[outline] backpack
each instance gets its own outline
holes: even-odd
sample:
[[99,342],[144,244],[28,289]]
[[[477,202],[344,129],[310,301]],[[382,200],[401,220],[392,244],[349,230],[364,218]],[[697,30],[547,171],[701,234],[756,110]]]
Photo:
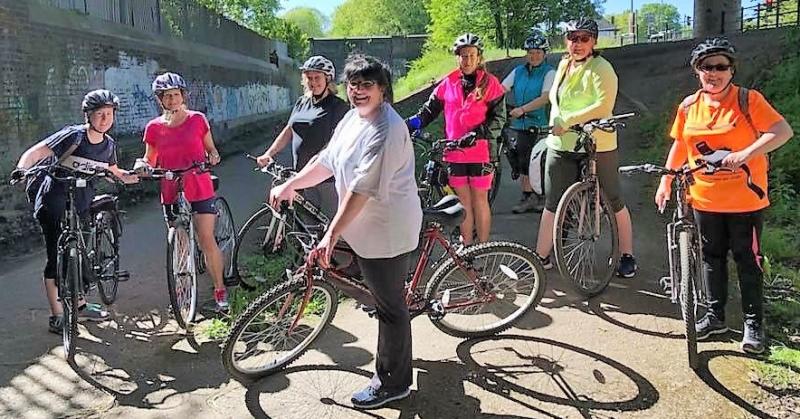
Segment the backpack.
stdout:
[[547,144],[544,139],[540,139],[534,146],[532,150],[529,162],[529,181],[534,193],[541,196],[544,195],[544,179],[547,150]]
[[[28,180],[25,189],[27,199],[30,204],[35,205],[37,196],[38,196],[46,175],[42,173]],[[47,157],[34,164],[34,167],[55,165],[57,166],[73,154],[78,147],[81,141],[81,137],[77,135],[77,140],[72,143],[58,159],[54,159],[51,157]],[[76,131],[71,130],[64,130],[64,136],[71,135]]]

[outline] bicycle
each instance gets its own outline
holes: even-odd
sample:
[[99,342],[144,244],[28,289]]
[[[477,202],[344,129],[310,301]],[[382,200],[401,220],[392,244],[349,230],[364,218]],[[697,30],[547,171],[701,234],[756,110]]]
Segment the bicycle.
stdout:
[[[185,169],[175,170],[159,168],[152,168],[141,179],[163,180],[177,180],[177,190],[176,211],[167,217],[168,230],[167,237],[167,282],[173,316],[180,327],[186,329],[195,319],[197,308],[197,275],[205,271],[204,257],[196,239],[192,209],[184,194],[182,176],[187,173],[209,172],[206,162],[198,162]],[[232,276],[231,254],[235,246],[236,234],[231,210],[226,200],[222,196],[217,196],[214,203],[217,213],[214,231],[215,238],[223,256],[223,273],[225,277]],[[218,178],[212,177],[214,190],[218,190]]]
[[[62,231],[58,239],[57,270],[58,297],[62,306],[64,322],[62,333],[62,343],[67,360],[74,359],[78,329],[78,319],[79,303],[96,285],[102,301],[106,304],[112,304],[116,300],[119,282],[127,281],[130,276],[129,272],[119,269],[119,239],[122,234],[122,225],[118,208],[118,197],[106,194],[95,196],[90,205],[88,216],[83,220],[76,207],[75,196],[77,190],[88,187],[90,181],[96,178],[104,178],[112,182],[120,183],[110,172],[101,168],[86,168],[80,171],[62,166],[51,165],[35,167],[27,170],[23,178],[29,178],[43,174],[67,186],[67,196],[65,209],[61,224]],[[12,181],[12,185],[18,182]]]
[[[467,338],[493,335],[511,327],[539,302],[545,289],[544,269],[534,253],[523,245],[507,242],[486,242],[458,250],[449,243],[443,232],[460,224],[464,216],[464,208],[453,195],[444,199],[437,205],[424,211],[422,238],[415,270],[406,283],[405,299],[412,317],[426,313],[437,328],[454,337]],[[306,262],[286,279],[254,300],[234,322],[223,345],[222,362],[229,374],[240,381],[249,381],[274,373],[290,364],[305,352],[331,321],[338,308],[338,290],[365,306],[375,306],[374,298],[361,280],[354,253],[348,248],[337,245],[330,268],[322,268],[311,262]],[[437,244],[445,251],[431,270],[424,293],[418,290]],[[300,238],[307,253],[316,246],[317,237],[310,235]]]
[[[619,167],[619,172],[625,174],[640,173],[674,176],[676,205],[671,222],[667,224],[666,229],[669,269],[669,276],[661,278],[660,284],[669,295],[673,304],[679,304],[681,315],[685,323],[689,366],[694,370],[698,368],[699,362],[697,348],[696,323],[700,307],[706,307],[707,290],[702,275],[702,253],[700,228],[694,218],[691,204],[688,195],[690,185],[694,183],[693,174],[703,169],[707,175],[722,170],[730,170],[722,167],[721,163],[730,152],[725,150],[720,150],[695,162],[696,168],[685,165],[677,170],[651,164]],[[752,185],[752,180],[748,178],[748,183]]]
[[[261,269],[270,257],[283,255],[288,256],[289,265],[293,270],[302,264],[303,248],[294,238],[298,234],[322,234],[329,223],[328,217],[318,208],[298,193],[292,206],[280,212],[265,203],[249,217],[238,233],[236,243],[232,255],[232,272],[241,286],[246,289],[253,289],[267,281]],[[272,187],[279,185],[295,174],[294,170],[274,162],[269,165],[255,170],[272,176]],[[256,160],[254,156],[247,154],[247,159]]]
[[[446,163],[441,159],[444,151],[470,147],[475,145],[475,133],[471,132],[457,140],[450,140],[446,139],[434,140],[430,134],[417,129],[412,135],[412,139],[415,149],[415,155],[427,160],[423,165],[417,165],[419,191],[423,207],[427,207],[433,205],[446,195],[455,195],[455,191],[448,184],[448,175]],[[499,191],[502,172],[502,164],[498,157],[490,162],[494,176],[488,197],[490,206],[492,205]],[[498,145],[498,156],[504,152],[504,145],[501,141]]]
[[555,213],[554,232],[553,236],[555,259],[561,275],[569,279],[576,290],[585,296],[590,297],[598,294],[606,288],[616,270],[620,255],[618,230],[615,215],[601,189],[597,172],[596,145],[592,133],[596,130],[607,132],[614,132],[625,124],[622,120],[632,117],[635,113],[627,113],[604,119],[590,121],[580,125],[573,126],[569,130],[578,134],[578,139],[574,148],[574,153],[584,148],[586,155],[582,161],[579,179],[565,191],[560,200]]

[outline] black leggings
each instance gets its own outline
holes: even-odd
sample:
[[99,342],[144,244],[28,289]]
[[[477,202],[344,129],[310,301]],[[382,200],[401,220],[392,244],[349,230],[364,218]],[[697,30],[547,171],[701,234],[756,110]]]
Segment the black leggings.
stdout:
[[410,316],[404,297],[405,282],[411,260],[409,252],[392,258],[368,259],[357,257],[364,281],[375,298],[379,329],[376,362],[376,372],[381,381],[381,388],[392,391],[398,390],[404,390],[412,384],[412,346]]
[[57,246],[59,237],[62,231],[61,226],[61,216],[52,215],[47,209],[43,208],[37,212],[36,218],[40,225],[45,245],[47,258],[43,274],[45,279],[57,279]]
[[695,210],[695,216],[701,230],[704,276],[708,292],[708,302],[711,311],[721,320],[725,320],[725,306],[728,296],[728,276],[727,261],[728,251],[732,253],[736,266],[742,298],[742,309],[745,320],[762,321],[763,315],[763,275],[760,239],[763,226],[763,211],[743,213],[714,213]]

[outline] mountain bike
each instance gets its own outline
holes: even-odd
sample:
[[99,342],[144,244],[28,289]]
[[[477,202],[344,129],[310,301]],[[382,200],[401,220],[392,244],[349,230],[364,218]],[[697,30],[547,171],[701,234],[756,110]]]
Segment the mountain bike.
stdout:
[[[430,133],[418,130],[413,133],[412,138],[415,150],[415,155],[419,158],[417,170],[420,195],[423,207],[431,206],[447,195],[455,195],[455,191],[448,184],[448,175],[446,163],[441,159],[444,151],[456,150],[474,146],[476,138],[474,132],[467,133],[464,137],[456,140],[440,139],[435,141]],[[494,175],[488,197],[490,206],[492,205],[499,191],[502,174],[502,162],[498,158],[487,164]],[[498,144],[498,156],[504,153],[505,146],[502,142]]]
[[[320,238],[330,220],[324,213],[301,194],[297,194],[293,204],[282,211],[276,210],[266,203],[252,214],[239,231],[232,255],[232,272],[243,288],[252,289],[268,281],[264,273],[265,267],[273,257],[285,257],[289,268],[294,269],[303,264],[303,248],[296,238],[298,234],[302,235],[317,234]],[[295,174],[294,170],[273,162],[263,168],[254,169],[272,177],[272,187],[279,185]],[[255,157],[248,154],[247,158],[255,161]]]
[[[676,205],[671,222],[666,225],[667,250],[669,265],[669,276],[661,278],[660,283],[663,288],[670,296],[672,303],[680,305],[680,312],[685,324],[689,367],[696,370],[699,364],[697,347],[696,324],[702,307],[707,307],[706,301],[707,291],[702,275],[702,252],[700,227],[695,221],[688,195],[690,186],[694,181],[693,174],[701,170],[710,175],[721,170],[731,170],[721,167],[721,163],[730,152],[725,150],[719,150],[696,161],[694,167],[685,165],[677,170],[651,164],[619,167],[619,172],[625,174],[644,173],[662,176],[666,175],[674,177]],[[748,184],[752,185],[752,179],[748,178]]]
[[117,299],[118,283],[129,279],[129,272],[119,269],[119,240],[122,234],[122,226],[116,195],[99,195],[94,197],[87,216],[78,213],[75,200],[77,191],[87,187],[93,179],[103,178],[113,182],[122,183],[106,170],[101,168],[87,168],[79,171],[62,166],[51,165],[31,168],[25,174],[25,179],[44,174],[66,186],[67,197],[65,209],[61,222],[62,231],[58,239],[57,270],[58,297],[62,306],[64,322],[62,340],[65,356],[69,361],[74,358],[78,333],[78,313],[80,304],[95,286],[98,290],[102,301],[106,304],[111,304]]
[[579,135],[573,152],[585,150],[578,181],[569,187],[561,197],[555,213],[554,244],[555,259],[561,275],[569,279],[576,290],[583,295],[590,297],[598,294],[606,288],[616,270],[620,255],[618,230],[615,215],[601,189],[597,174],[596,143],[592,133],[596,130],[607,132],[615,132],[618,128],[626,126],[622,121],[636,114],[627,113],[604,119],[590,121],[584,124],[573,126],[569,130]]
[[[464,216],[463,208],[455,196],[448,196],[435,206],[424,211],[422,238],[413,275],[406,281],[405,299],[412,317],[426,314],[436,327],[451,336],[467,338],[493,335],[511,327],[539,303],[545,288],[544,270],[537,256],[525,246],[509,242],[486,242],[458,250],[450,244],[443,232],[460,224]],[[348,247],[337,245],[330,267],[323,268],[310,261],[289,274],[288,278],[255,299],[235,321],[223,345],[222,360],[228,373],[239,381],[247,381],[271,374],[289,365],[306,351],[330,323],[338,308],[338,290],[365,306],[375,306],[374,297],[361,279],[355,254]],[[434,266],[423,293],[419,288],[437,246],[445,251]],[[307,254],[316,246],[318,238],[314,235],[299,237]]]
[[[197,275],[205,271],[204,257],[195,236],[193,213],[190,202],[185,197],[182,178],[184,174],[208,172],[209,168],[205,162],[198,162],[185,169],[176,170],[157,168],[150,169],[147,175],[140,179],[167,180],[175,180],[177,184],[177,199],[173,211],[167,215],[168,232],[167,237],[167,282],[173,316],[180,327],[185,329],[194,321],[197,310]],[[223,257],[223,274],[227,277],[233,275],[231,256],[235,246],[236,234],[232,213],[226,200],[220,196],[216,196],[214,204],[218,214],[215,222],[214,235]],[[212,176],[215,192],[218,187],[218,180]]]

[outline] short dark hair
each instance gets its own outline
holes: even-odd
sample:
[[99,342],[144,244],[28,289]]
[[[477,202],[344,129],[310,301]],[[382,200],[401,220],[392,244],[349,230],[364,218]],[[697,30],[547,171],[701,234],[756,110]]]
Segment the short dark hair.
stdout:
[[362,54],[351,54],[346,60],[343,72],[343,82],[356,79],[370,80],[375,82],[384,89],[384,98],[386,102],[393,103],[392,79],[391,72],[388,66],[375,57]]

